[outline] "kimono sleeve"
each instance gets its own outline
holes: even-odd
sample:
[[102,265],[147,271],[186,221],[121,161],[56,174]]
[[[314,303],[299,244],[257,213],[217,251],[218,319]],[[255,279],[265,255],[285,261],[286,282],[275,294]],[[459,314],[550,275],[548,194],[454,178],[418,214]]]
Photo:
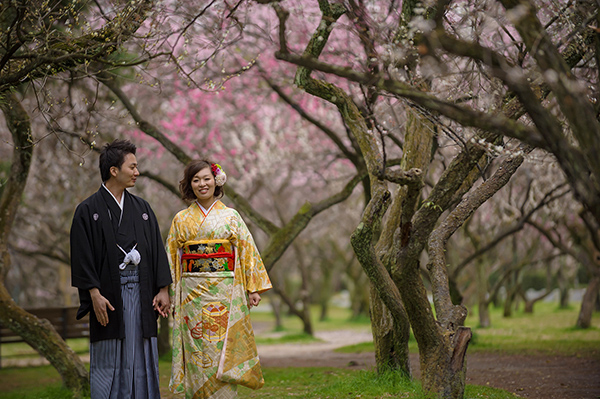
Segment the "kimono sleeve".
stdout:
[[82,290],[87,290],[101,287],[100,280],[97,271],[96,258],[94,250],[94,239],[93,229],[91,225],[92,221],[89,215],[89,210],[87,206],[83,205],[79,205],[76,209],[71,228],[70,235],[71,271],[72,285]]
[[235,217],[231,227],[235,232],[235,242],[239,264],[242,268],[243,272],[245,290],[249,293],[255,292],[262,293],[272,288],[271,283],[258,249],[248,228],[239,214],[235,210]]
[[156,288],[161,288],[169,285],[172,281],[172,277],[169,270],[169,265],[167,257],[160,232],[160,229],[155,215],[151,208],[148,205],[148,212],[151,216],[152,226],[152,243],[151,248],[153,248],[153,255],[156,266],[155,277],[154,275]]
[[77,312],[76,318],[79,319],[86,315],[92,307],[92,302],[89,290],[93,288],[101,288],[101,283],[97,268],[101,265],[97,265],[98,259],[94,250],[95,245],[94,240],[100,240],[94,234],[88,206],[80,204],[76,209],[71,228],[70,235],[71,280],[71,285],[78,288],[80,302],[80,306]]
[[166,242],[166,249],[172,280],[172,282],[169,293],[172,298],[175,294],[176,288],[181,279],[181,249],[185,241],[182,237],[181,213],[178,213],[173,219]]

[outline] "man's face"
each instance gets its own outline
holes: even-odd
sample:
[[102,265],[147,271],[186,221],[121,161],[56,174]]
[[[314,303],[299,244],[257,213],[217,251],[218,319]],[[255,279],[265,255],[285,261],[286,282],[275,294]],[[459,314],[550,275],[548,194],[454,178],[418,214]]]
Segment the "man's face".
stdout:
[[127,188],[134,187],[137,177],[139,173],[137,166],[137,160],[134,154],[128,153],[125,157],[124,163],[122,165],[120,169],[116,167],[111,167],[111,177],[118,185],[124,189]]

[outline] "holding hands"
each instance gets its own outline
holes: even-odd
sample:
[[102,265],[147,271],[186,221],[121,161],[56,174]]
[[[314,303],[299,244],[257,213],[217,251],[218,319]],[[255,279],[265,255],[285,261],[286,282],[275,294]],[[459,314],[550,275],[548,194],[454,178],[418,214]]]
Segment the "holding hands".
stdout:
[[255,292],[248,294],[248,306],[250,310],[253,306],[258,306],[258,303],[259,305],[261,299],[260,295],[256,292]]
[[169,314],[170,306],[170,300],[168,292],[168,286],[164,286],[166,287],[161,288],[158,294],[154,297],[153,302],[153,306],[154,310],[158,312],[162,317],[167,318]]

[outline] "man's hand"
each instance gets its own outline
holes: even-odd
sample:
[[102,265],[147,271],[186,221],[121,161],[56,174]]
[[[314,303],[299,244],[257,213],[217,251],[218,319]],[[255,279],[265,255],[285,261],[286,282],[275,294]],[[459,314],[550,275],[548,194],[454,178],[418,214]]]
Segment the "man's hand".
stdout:
[[258,305],[260,302],[261,298],[257,291],[252,293],[248,294],[249,302],[249,309],[250,309],[254,306],[258,306]]
[[106,298],[101,295],[98,288],[94,288],[89,291],[92,299],[94,312],[98,321],[102,326],[106,326],[108,324],[109,320],[107,309],[107,307],[112,311],[116,310],[114,308]]
[[170,300],[168,292],[168,286],[164,286],[166,287],[161,288],[158,294],[154,297],[153,302],[153,306],[154,310],[158,311],[161,316],[167,318],[169,314],[170,306]]

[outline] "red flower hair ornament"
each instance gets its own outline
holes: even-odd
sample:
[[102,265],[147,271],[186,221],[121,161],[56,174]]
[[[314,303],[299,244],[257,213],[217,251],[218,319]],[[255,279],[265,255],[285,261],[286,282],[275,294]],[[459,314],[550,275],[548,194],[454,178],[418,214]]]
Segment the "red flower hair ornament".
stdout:
[[217,186],[222,186],[226,183],[227,179],[227,176],[220,165],[218,164],[213,164],[215,163],[211,164],[211,170],[215,178],[215,182]]

